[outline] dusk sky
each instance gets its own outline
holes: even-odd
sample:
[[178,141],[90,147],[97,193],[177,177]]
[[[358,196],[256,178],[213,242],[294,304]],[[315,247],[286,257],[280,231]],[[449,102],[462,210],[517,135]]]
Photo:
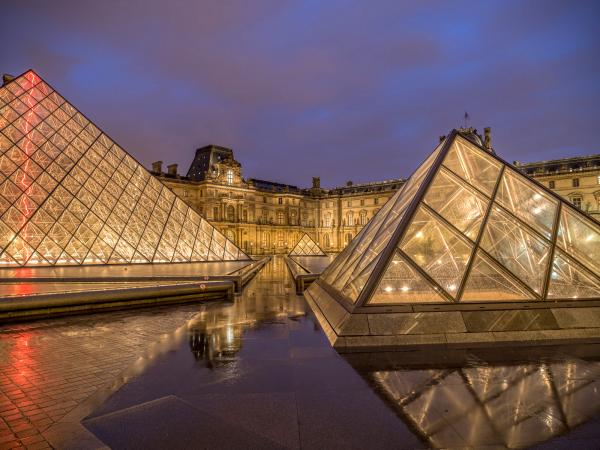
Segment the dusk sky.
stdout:
[[5,1],[0,10],[0,72],[18,75],[31,67],[145,166],[156,160],[179,164],[184,175],[197,148],[211,143],[233,148],[245,176],[308,187],[312,176],[320,176],[324,187],[340,186],[348,180],[367,182],[408,176],[437,143],[438,136],[462,125],[465,110],[476,128],[492,127],[494,149],[506,160],[530,161],[600,153],[600,33],[598,24],[600,1],[436,1],[239,1],[153,0],[135,1]]

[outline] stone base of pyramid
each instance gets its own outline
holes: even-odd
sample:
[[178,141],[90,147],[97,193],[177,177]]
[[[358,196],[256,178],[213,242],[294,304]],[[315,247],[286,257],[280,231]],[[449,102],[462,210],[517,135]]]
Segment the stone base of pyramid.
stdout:
[[257,261],[230,261],[166,264],[149,264],[20,268],[0,268],[0,321],[18,321],[55,316],[90,313],[108,309],[112,310],[212,300],[230,300],[271,259],[267,257]]
[[352,314],[327,291],[318,280],[303,295],[318,319],[332,346],[339,352],[363,352],[401,350],[426,347],[462,347],[485,346],[550,345],[581,343],[600,343],[600,301],[588,301],[558,302],[547,305],[522,303],[461,307],[441,305],[437,310],[427,310],[426,306],[407,306],[407,312],[370,311],[363,313],[354,310]]

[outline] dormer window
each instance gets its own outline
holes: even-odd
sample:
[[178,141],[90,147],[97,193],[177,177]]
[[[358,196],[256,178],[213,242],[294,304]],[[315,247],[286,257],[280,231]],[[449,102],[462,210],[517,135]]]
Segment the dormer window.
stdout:
[[228,185],[232,185],[233,183],[233,171],[230,169],[228,169],[226,173],[226,181]]

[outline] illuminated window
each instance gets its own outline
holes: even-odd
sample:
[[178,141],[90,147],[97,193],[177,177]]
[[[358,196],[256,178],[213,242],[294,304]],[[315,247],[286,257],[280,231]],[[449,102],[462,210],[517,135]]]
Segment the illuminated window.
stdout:
[[301,218],[301,225],[303,226],[307,226],[308,216],[306,212],[303,212]]
[[583,208],[582,207],[582,198],[580,197],[573,197],[572,200],[573,205],[579,209]]
[[183,197],[188,197],[189,194],[187,190],[183,190]]
[[278,204],[283,204],[283,200],[280,196],[278,199]]
[[598,175],[597,180],[597,184],[599,184],[600,186],[600,175]]
[[353,211],[349,211],[347,214],[347,225],[350,226],[354,225],[354,218]]
[[330,227],[331,225],[331,215],[332,214],[328,213],[324,216],[324,226],[326,227]]
[[280,210],[277,214],[277,220],[279,225],[284,225],[285,219],[284,213],[281,211]]
[[233,171],[230,169],[228,169],[226,173],[227,184],[230,185],[234,184],[233,183]]
[[363,210],[363,211],[360,212],[359,221],[360,219],[360,225],[362,226],[366,225],[367,221],[367,212]]

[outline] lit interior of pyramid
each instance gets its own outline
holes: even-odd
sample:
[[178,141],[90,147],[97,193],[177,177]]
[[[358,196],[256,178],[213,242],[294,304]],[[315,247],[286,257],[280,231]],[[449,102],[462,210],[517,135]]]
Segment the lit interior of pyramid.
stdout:
[[[439,157],[441,144],[417,170],[405,185],[381,210],[323,274],[322,281],[334,288],[348,301],[365,305],[448,302],[531,301],[553,299],[600,298],[600,225],[562,200],[458,133]],[[370,280],[372,289],[364,290]],[[411,215],[403,221],[405,213]],[[387,260],[380,261],[384,254]]]
[[155,263],[245,260],[249,257],[158,180],[31,70],[0,88],[0,265],[8,266]]
[[318,245],[309,235],[305,233],[294,247],[289,254],[291,256],[325,256],[325,254]]

